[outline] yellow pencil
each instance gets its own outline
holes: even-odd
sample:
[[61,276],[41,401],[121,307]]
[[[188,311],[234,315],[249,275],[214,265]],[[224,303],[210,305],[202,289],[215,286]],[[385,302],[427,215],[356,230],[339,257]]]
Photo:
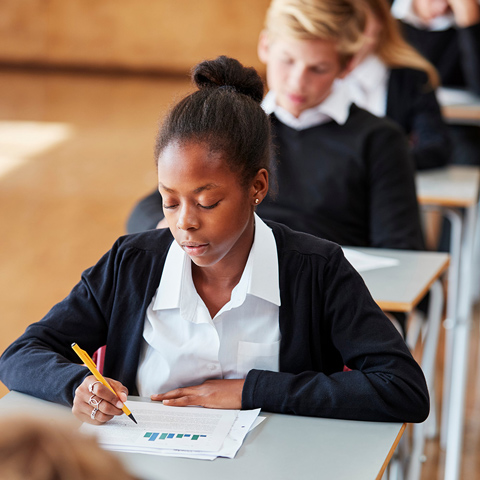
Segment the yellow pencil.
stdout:
[[[87,352],[80,348],[76,343],[72,343],[71,347],[73,349],[95,377],[99,381],[108,388],[116,395],[116,393],[106,380],[100,373],[97,368],[95,364]],[[124,406],[123,404],[122,411],[129,417],[137,424],[137,422],[132,414],[125,404]]]

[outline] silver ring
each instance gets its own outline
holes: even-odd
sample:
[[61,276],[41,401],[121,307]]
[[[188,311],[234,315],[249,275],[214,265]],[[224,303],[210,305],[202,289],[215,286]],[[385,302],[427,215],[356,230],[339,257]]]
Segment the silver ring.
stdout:
[[96,413],[98,412],[98,407],[95,407],[92,411],[90,417],[91,415],[91,419],[94,420],[95,420]]
[[88,402],[89,405],[94,407],[98,407],[100,404],[102,400],[99,401],[93,397],[95,397],[95,394],[93,394],[90,398]]
[[93,390],[94,386],[98,383],[102,383],[102,382],[98,381],[98,380],[94,382],[89,385],[88,389],[90,393],[94,394]]

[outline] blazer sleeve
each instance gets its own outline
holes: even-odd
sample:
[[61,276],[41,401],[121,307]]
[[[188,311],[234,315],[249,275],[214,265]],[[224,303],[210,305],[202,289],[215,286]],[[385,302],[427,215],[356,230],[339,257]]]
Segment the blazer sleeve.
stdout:
[[427,80],[426,75],[421,72],[415,72],[417,78],[411,82],[412,87],[411,102],[409,110],[407,131],[409,135],[409,139],[416,168],[418,170],[433,168],[438,168],[446,165],[450,158],[451,150],[448,129],[445,123],[433,88],[429,87]]
[[[323,322],[321,333],[298,346],[296,356],[299,363],[305,356],[314,355],[327,342],[331,342],[333,350],[323,361],[327,365],[333,356],[340,355],[341,363],[334,372],[312,371],[293,373],[253,370],[247,375],[243,391],[242,408],[260,407],[272,412],[369,421],[423,422],[429,414],[429,394],[422,371],[411,355],[399,334],[374,302],[362,280],[338,249],[328,262],[320,283],[324,289],[324,293],[315,291],[315,281],[311,291],[313,305],[316,297],[323,304],[317,316],[314,308],[302,309],[302,300],[297,300],[295,309],[301,308],[303,321]],[[311,283],[304,267],[301,275]],[[313,313],[307,321],[305,316],[309,310]],[[342,369],[342,364],[349,368]]]
[[466,87],[478,95],[480,95],[480,23],[464,28],[457,28],[458,47],[459,47],[461,57],[460,60],[462,67]]
[[65,299],[53,307],[42,320],[29,326],[23,335],[10,345],[0,359],[0,378],[10,390],[14,390],[64,405],[72,405],[76,388],[90,373],[72,349],[71,344],[76,342],[91,355],[100,347],[106,344],[109,313],[112,303],[117,267],[116,246],[94,266],[83,273],[80,281]]
[[424,249],[424,244],[416,193],[414,177],[415,171],[412,158],[404,134],[397,127],[389,123],[372,131],[368,138],[365,146],[368,165],[368,186],[370,198],[370,209],[369,213],[370,225],[370,246],[381,248],[393,248],[419,250]]

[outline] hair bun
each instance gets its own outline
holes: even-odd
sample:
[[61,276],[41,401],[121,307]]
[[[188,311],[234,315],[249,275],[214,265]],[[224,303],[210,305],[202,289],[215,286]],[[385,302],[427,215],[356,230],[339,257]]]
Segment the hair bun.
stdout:
[[192,77],[196,85],[199,89],[221,87],[230,87],[234,90],[250,97],[258,103],[262,102],[264,91],[264,86],[262,80],[254,68],[250,67],[244,67],[238,60],[225,56],[220,56],[214,60],[210,60],[199,63],[193,70]]

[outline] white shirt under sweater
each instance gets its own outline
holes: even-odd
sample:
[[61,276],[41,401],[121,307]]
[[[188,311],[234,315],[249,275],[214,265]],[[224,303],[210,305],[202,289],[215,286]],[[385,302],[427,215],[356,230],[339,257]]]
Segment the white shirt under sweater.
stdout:
[[421,29],[433,31],[442,31],[455,26],[455,19],[453,13],[450,12],[444,15],[439,16],[427,22],[423,21],[415,12],[413,6],[413,0],[394,0],[391,10],[393,16],[398,19],[414,27]]
[[368,55],[352,72],[347,75],[343,81],[345,85],[348,89],[353,103],[362,108],[379,117],[384,117],[386,114],[387,103],[388,83],[390,75],[388,67],[375,55]]
[[137,386],[140,396],[163,393],[175,388],[200,384],[209,379],[244,378],[252,368],[274,371],[279,369],[280,332],[278,319],[280,302],[277,249],[272,230],[255,214],[255,228],[254,241],[242,277],[233,290],[230,301],[212,318],[205,304],[196,291],[191,274],[191,260],[174,240],[169,250],[159,286],[147,310],[145,321],[142,347],[137,375]]

